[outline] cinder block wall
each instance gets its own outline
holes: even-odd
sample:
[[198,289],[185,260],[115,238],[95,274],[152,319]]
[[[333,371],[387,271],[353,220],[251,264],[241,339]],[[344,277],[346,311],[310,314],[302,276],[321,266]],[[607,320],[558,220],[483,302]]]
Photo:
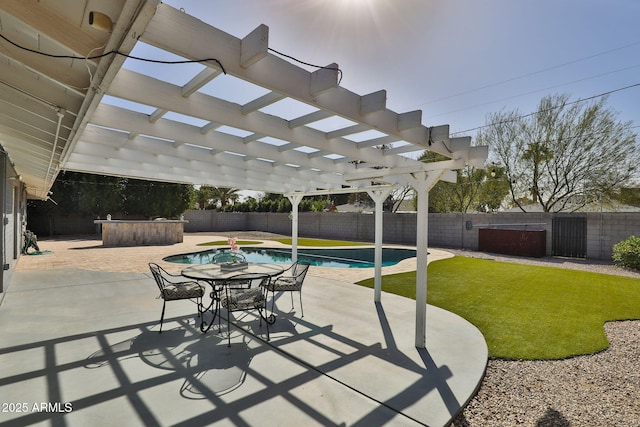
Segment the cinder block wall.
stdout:
[[[429,214],[429,244],[434,246],[473,250],[477,250],[479,229],[492,227],[510,229],[535,230],[546,230],[546,254],[552,254],[552,225],[554,214],[548,213],[525,213],[511,212],[492,214],[465,214],[461,213]],[[220,213],[213,211],[187,211],[184,218],[190,221],[185,226],[186,232],[203,231],[229,231],[254,230],[284,234],[291,234],[291,221],[287,213]],[[348,213],[326,213],[304,212],[299,214],[299,236],[304,237],[317,237],[346,240],[373,242],[375,238],[375,218],[374,214]],[[611,260],[612,245],[633,235],[640,236],[640,213],[587,213],[587,220],[587,258]],[[383,239],[384,243],[416,245],[416,214],[410,213],[395,214],[385,213],[383,217]]]
[[611,259],[613,245],[633,235],[640,238],[640,214],[636,213],[587,213],[587,258],[600,259]]

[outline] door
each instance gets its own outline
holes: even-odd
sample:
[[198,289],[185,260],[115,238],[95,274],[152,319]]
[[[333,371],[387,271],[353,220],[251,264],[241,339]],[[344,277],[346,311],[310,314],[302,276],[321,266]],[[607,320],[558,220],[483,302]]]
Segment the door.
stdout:
[[587,232],[587,223],[586,216],[555,216],[552,221],[552,252],[553,256],[559,256],[579,258],[586,258]]

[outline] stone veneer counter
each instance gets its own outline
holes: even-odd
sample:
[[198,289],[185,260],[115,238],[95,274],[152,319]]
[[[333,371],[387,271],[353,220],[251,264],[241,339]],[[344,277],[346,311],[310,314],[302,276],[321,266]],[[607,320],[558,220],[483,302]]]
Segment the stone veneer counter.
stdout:
[[102,238],[103,246],[133,246],[156,245],[165,245],[179,243],[183,242],[184,224],[189,221],[183,220],[155,220],[143,221],[121,220],[95,220],[94,224],[101,224],[102,228]]

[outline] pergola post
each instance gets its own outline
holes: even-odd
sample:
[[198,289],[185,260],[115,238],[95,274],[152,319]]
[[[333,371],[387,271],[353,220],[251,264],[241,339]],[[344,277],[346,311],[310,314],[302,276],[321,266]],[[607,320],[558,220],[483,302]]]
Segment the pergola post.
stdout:
[[435,171],[431,173],[426,173],[412,174],[411,184],[416,191],[417,195],[417,219],[416,252],[417,261],[416,272],[416,313],[415,346],[418,348],[426,348],[426,335],[427,281],[428,249],[428,199],[429,191],[441,177],[444,171]]
[[426,348],[426,309],[427,287],[428,243],[428,191],[419,191],[417,199],[417,225],[416,246],[417,250],[416,283],[416,317],[415,344],[417,348]]
[[374,261],[375,266],[374,283],[374,302],[381,302],[382,273],[381,269],[382,265],[382,254],[383,232],[383,203],[392,191],[391,187],[383,190],[372,190],[366,191],[375,203],[375,238]]
[[298,222],[299,214],[299,205],[301,201],[304,196],[300,194],[295,194],[291,195],[286,195],[292,205],[292,213],[291,211],[292,219],[291,233],[292,239],[292,261],[294,264],[297,260],[298,233],[299,221]]

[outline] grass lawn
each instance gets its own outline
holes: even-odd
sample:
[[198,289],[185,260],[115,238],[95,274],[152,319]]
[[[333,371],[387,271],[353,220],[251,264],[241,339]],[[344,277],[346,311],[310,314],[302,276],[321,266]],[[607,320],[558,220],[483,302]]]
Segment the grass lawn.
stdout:
[[[349,241],[333,240],[320,239],[304,238],[298,238],[298,246],[316,246],[320,247],[333,246],[360,246],[371,245],[370,243],[354,242]],[[271,240],[279,242],[283,244],[290,245],[292,244],[292,238],[281,238],[279,239],[271,239]]]
[[[428,303],[451,311],[465,318],[481,330],[487,341],[490,357],[510,359],[560,359],[583,354],[590,354],[608,348],[608,344],[603,327],[604,321],[640,319],[640,280],[624,277],[557,268],[535,266],[463,257],[455,257],[431,263],[428,268]],[[383,276],[382,290],[415,299],[415,272]],[[373,287],[373,278],[359,283],[364,286]]]

